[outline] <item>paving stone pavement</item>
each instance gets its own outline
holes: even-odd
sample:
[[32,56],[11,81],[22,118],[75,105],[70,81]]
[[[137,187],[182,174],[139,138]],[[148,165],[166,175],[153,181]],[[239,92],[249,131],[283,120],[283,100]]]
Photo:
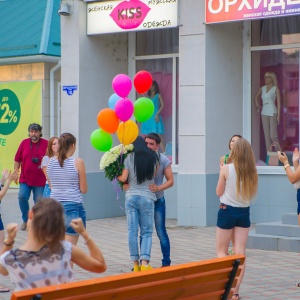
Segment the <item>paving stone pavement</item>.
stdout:
[[[300,288],[295,287],[295,283],[300,281],[300,270],[298,266],[300,261],[300,257],[298,253],[267,251],[251,249],[247,249],[247,262],[246,273],[240,290],[240,294],[243,300],[253,299],[268,300],[295,299],[300,299]],[[95,274],[84,271],[75,266],[75,280],[79,280],[123,273],[130,272],[132,265],[130,261],[127,240],[126,217],[111,218],[92,220],[87,222],[87,229],[102,250],[106,260],[108,267],[107,271],[103,274]],[[215,246],[215,237],[216,227],[197,228],[195,227],[183,227],[177,226],[177,220],[171,219],[167,219],[167,226],[171,244],[171,253],[172,265],[216,257]],[[11,189],[2,201],[2,217],[5,225],[11,222],[17,222],[21,224],[21,216],[18,205],[17,194],[17,190]],[[161,257],[159,241],[155,233],[154,232],[151,263],[154,268],[160,267]],[[27,232],[19,231],[16,241],[15,246],[20,246],[26,238]],[[14,289],[8,277],[0,276],[0,284]],[[1,293],[0,299],[6,300],[10,298],[11,293]],[[82,239],[79,239],[78,246],[87,251]],[[30,203],[32,206],[32,199]]]

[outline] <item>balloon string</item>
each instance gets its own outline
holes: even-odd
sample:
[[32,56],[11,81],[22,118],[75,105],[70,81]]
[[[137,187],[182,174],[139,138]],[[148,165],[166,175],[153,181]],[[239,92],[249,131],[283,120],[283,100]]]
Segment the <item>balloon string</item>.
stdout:
[[[122,189],[121,188],[117,179],[115,179],[117,178],[113,179],[112,183],[115,191],[116,193],[116,200],[119,201],[120,201],[120,193]],[[119,205],[120,209],[125,210],[121,205]]]
[[[113,184],[116,195],[116,200],[119,201],[120,199],[120,193],[123,189],[121,187],[121,183],[118,181],[117,176],[113,179],[112,184]],[[122,163],[123,165],[123,161],[124,147],[125,146],[121,145],[119,157],[120,159],[119,158],[118,170],[118,174],[120,174]],[[118,206],[123,210],[125,210],[122,206]]]
[[125,132],[126,124],[125,123],[127,122],[122,123],[124,124],[123,128],[124,127],[122,140],[122,144],[124,144],[125,136]]

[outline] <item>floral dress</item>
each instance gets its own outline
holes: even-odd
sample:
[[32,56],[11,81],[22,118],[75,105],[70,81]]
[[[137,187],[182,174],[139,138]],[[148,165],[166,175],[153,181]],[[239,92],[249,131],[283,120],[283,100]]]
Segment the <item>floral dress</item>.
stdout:
[[61,242],[62,247],[55,251],[51,251],[48,246],[44,246],[38,251],[30,251],[15,249],[5,252],[0,258],[0,264],[8,271],[10,279],[16,285],[16,291],[65,283],[69,282],[73,280],[73,272],[70,264],[72,249],[72,243],[65,241]]

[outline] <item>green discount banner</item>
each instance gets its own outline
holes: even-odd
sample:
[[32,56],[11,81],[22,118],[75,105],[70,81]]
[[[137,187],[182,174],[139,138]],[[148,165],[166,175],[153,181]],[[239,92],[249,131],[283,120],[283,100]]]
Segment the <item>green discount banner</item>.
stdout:
[[14,92],[8,89],[2,89],[4,90],[0,90],[0,134],[4,135],[8,135],[14,132],[17,127],[19,123],[21,114],[21,110],[20,103],[18,98]]
[[[34,123],[42,124],[42,81],[38,80],[33,81],[0,82],[0,172],[5,169],[13,170],[14,166],[14,157],[21,141],[28,137],[28,128],[29,124]],[[13,182],[10,186],[16,186]]]

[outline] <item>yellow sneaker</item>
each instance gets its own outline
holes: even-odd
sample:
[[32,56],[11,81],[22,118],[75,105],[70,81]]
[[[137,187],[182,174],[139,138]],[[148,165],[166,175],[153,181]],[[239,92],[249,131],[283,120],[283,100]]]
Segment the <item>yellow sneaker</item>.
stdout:
[[134,265],[133,272],[137,272],[141,271],[141,267],[138,265]]
[[150,264],[146,265],[142,265],[141,264],[140,271],[145,271],[153,269],[152,268]]

